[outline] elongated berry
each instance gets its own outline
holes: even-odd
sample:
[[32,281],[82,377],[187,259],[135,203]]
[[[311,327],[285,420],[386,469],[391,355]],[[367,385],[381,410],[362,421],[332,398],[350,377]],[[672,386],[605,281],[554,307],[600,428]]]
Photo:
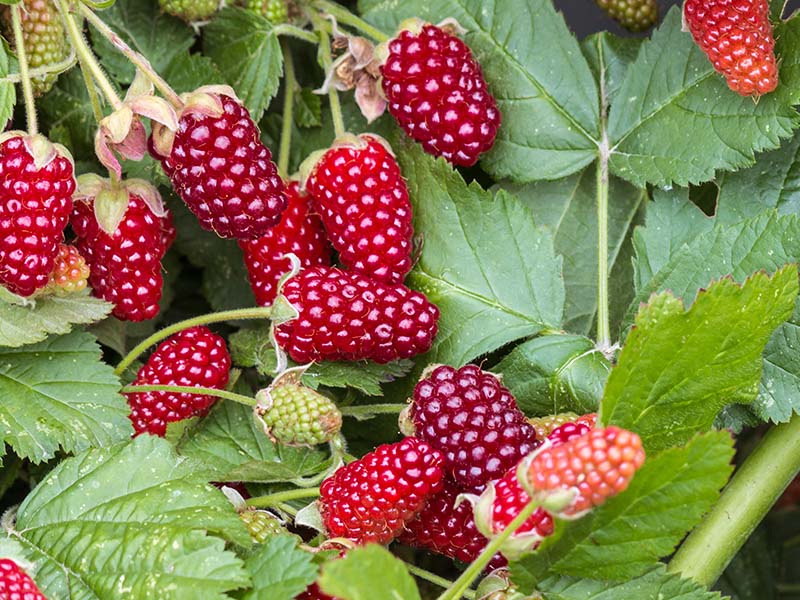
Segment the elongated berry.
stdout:
[[280,223],[258,238],[239,242],[248,272],[249,281],[259,305],[266,306],[274,302],[280,279],[291,270],[291,261],[284,256],[291,252],[298,258],[302,267],[310,267],[320,265],[330,265],[330,248],[321,222],[318,216],[311,211],[309,196],[301,192],[297,182],[291,182],[286,186],[288,205],[282,215]]
[[348,136],[339,140],[316,161],[307,183],[307,188],[311,194],[333,246],[339,254],[339,260],[344,265],[385,283],[401,283],[411,268],[412,236],[412,211],[407,187],[395,158],[383,140],[373,135],[366,134],[358,137]]
[[359,544],[374,543],[387,544],[401,533],[406,523],[415,517],[424,507],[430,497],[442,489],[444,476],[442,455],[428,444],[414,438],[406,438],[400,442],[382,445],[360,459],[341,467],[321,485],[318,504],[324,525],[330,537],[343,537]]
[[316,267],[303,271],[286,282],[283,291],[286,298],[298,311],[299,317],[277,327],[275,336],[279,344],[298,363],[326,360],[371,360],[381,363],[414,356],[429,350],[436,334],[439,311],[423,295],[404,286],[383,284],[356,272],[348,272],[332,267]]
[[[181,331],[161,343],[139,371],[133,385],[160,385],[200,387],[223,389],[228,381],[231,360],[224,340],[204,326],[198,326]],[[161,436],[165,436],[167,424],[173,422],[204,414],[217,398],[203,394],[164,392],[125,393],[131,409],[130,417],[137,435],[146,432]]]
[[501,121],[501,115],[494,98],[487,88],[481,68],[464,42],[441,27],[417,22],[410,25],[387,43],[384,63],[380,68],[383,90],[388,102],[389,111],[408,135],[420,143],[427,152],[436,156],[442,156],[455,165],[469,166],[475,163],[480,155],[493,146]]
[[41,592],[31,578],[17,563],[7,557],[0,560],[0,599],[5,600],[47,600]]

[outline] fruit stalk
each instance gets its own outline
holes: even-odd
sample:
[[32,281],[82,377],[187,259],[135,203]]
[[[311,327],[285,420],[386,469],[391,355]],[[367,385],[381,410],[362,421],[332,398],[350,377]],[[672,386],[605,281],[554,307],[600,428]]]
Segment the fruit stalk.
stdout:
[[200,394],[230,400],[248,406],[253,407],[257,404],[255,399],[247,396],[224,390],[214,388],[176,385],[128,385],[121,389],[122,393],[168,392],[177,393],[181,393]]
[[[312,23],[319,36],[319,50],[323,68],[326,74],[332,69],[332,59],[330,38],[327,31],[327,25],[319,15],[312,15]],[[339,138],[344,135],[346,131],[344,123],[341,105],[338,93],[334,85],[328,86],[328,93],[331,113],[334,127],[335,137]]]
[[770,430],[738,469],[724,490],[718,502],[699,526],[692,531],[669,563],[668,570],[692,579],[705,586],[713,585],[729,563],[768,512],[784,490],[800,470],[800,417],[796,413],[788,423],[777,425]]
[[352,417],[358,420],[367,420],[381,414],[398,414],[406,408],[406,404],[396,403],[391,404],[383,404],[367,405],[347,406],[339,408],[342,415]]
[[[446,589],[452,585],[452,581],[437,575],[414,565],[406,562],[405,565],[408,571],[413,575],[418,578],[433,584],[439,587]],[[474,592],[471,590],[466,590],[462,595],[462,597],[472,600],[476,597]]]
[[293,59],[291,52],[287,43],[282,40],[281,45],[284,63],[284,84],[285,88],[283,114],[282,117],[282,127],[277,165],[280,176],[286,181],[288,174],[289,160],[293,122],[294,97],[297,85]]
[[325,0],[315,0],[312,4],[312,6],[336,19],[338,23],[350,26],[364,33],[378,42],[384,42],[390,39],[388,35],[376,28],[338,4]]
[[21,79],[21,83],[24,99],[27,120],[28,132],[31,136],[37,134],[38,130],[37,116],[34,99],[33,87],[30,75],[21,20],[21,4],[16,4],[11,7],[12,19],[12,25]]
[[608,283],[609,279],[608,260],[608,222],[609,180],[608,165],[610,150],[607,132],[607,117],[608,105],[603,74],[600,78],[601,114],[601,126],[602,136],[599,146],[598,158],[596,166],[596,184],[598,228],[598,280],[597,339],[598,345],[604,352],[611,348]]
[[318,487],[312,488],[304,488],[288,490],[257,497],[250,498],[246,500],[246,506],[254,508],[264,508],[273,507],[285,502],[301,499],[316,498],[320,495],[320,491]]

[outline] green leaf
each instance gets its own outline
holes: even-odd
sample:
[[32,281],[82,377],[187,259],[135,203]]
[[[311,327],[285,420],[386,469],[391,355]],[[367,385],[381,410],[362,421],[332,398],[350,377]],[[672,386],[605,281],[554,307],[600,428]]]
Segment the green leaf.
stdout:
[[493,149],[482,158],[482,167],[497,178],[507,178],[522,182],[563,177],[573,173],[594,161],[597,154],[600,124],[598,88],[578,43],[567,27],[561,14],[556,11],[551,0],[533,0],[512,4],[496,0],[414,0],[403,2],[392,0],[362,0],[359,4],[365,17],[389,32],[403,19],[416,16],[433,23],[454,17],[467,32],[464,38],[480,64],[503,117],[503,122]]
[[[16,93],[14,84],[8,81],[4,81],[0,83],[0,123],[7,123],[13,114],[14,107],[16,103]],[[9,57],[6,45],[0,42],[0,78],[5,78],[9,73]]]
[[692,580],[682,579],[679,575],[667,573],[665,566],[655,566],[640,577],[627,582],[617,584],[589,579],[580,580],[566,577],[551,577],[541,583],[538,590],[543,596],[543,600],[620,600],[624,599],[647,600],[722,600],[718,592],[710,592]]
[[313,563],[311,553],[297,548],[297,537],[288,535],[272,537],[263,544],[259,545],[256,551],[247,558],[245,566],[253,581],[253,589],[242,595],[242,600],[292,600],[316,579],[317,567]]
[[503,384],[512,392],[521,410],[530,416],[545,416],[569,411],[584,414],[597,411],[611,365],[590,339],[572,335],[548,335],[531,340],[518,346],[491,370],[502,375]]
[[579,577],[624,580],[642,575],[662,557],[669,555],[683,538],[715,503],[732,470],[733,440],[727,431],[697,435],[686,446],[669,449],[656,456],[649,456],[640,470],[636,473],[627,490],[578,520],[558,522],[553,536],[545,539],[537,551],[512,565],[515,580],[525,592],[548,574],[561,574]]
[[207,536],[207,530],[243,544],[250,543],[247,532],[232,506],[218,490],[192,477],[188,463],[179,459],[165,440],[143,434],[129,442],[106,449],[94,449],[62,462],[43,480],[21,505],[11,534],[25,549],[30,559],[38,563],[37,583],[47,597],[69,600],[106,600],[157,597],[164,600],[223,600],[224,592],[247,585],[249,580],[238,557],[224,549],[224,540]]
[[59,449],[69,452],[81,451],[90,446],[104,446],[129,437],[133,431],[128,417],[129,409],[123,397],[118,394],[119,382],[113,373],[113,368],[100,361],[100,350],[92,336],[80,331],[66,336],[50,338],[43,342],[21,348],[0,348],[0,397],[4,398],[0,406],[0,435],[3,443],[9,444],[17,454],[37,462],[52,458]]
[[[556,254],[564,256],[563,274],[566,294],[564,326],[567,331],[588,335],[593,329],[597,308],[597,237],[596,176],[595,169],[591,167],[580,173],[558,180],[520,185],[504,184],[503,189],[516,196],[532,210],[536,224],[547,226],[553,234]],[[647,197],[646,190],[637,189],[612,176],[609,183],[608,246],[611,296],[612,302],[611,309],[612,323],[619,323],[631,299],[632,260],[631,230],[642,218]]]
[[300,128],[318,127],[322,124],[321,113],[321,99],[320,95],[315,93],[309,88],[303,88],[295,95],[294,114],[295,124]]
[[240,8],[228,7],[215,16],[204,32],[204,51],[217,65],[249,110],[254,120],[258,121],[272,98],[278,91],[283,68],[283,62],[280,45],[277,37],[273,32],[273,26],[267,19]]
[[713,283],[699,295],[689,310],[685,311],[683,302],[668,292],[653,296],[648,304],[642,307],[607,383],[598,421],[636,431],[640,435],[649,453],[683,443],[696,433],[710,428],[717,413],[728,403],[749,403],[756,397],[761,373],[761,355],[773,331],[791,315],[798,293],[797,265],[788,265],[771,277],[758,272],[740,286],[728,278]]
[[97,126],[83,78],[79,69],[75,68],[60,76],[52,90],[36,102],[42,121],[43,130],[48,131],[48,137],[54,142],[61,143],[71,150],[73,156],[84,157],[94,157],[94,136]]
[[419,600],[420,596],[416,584],[402,562],[378,544],[350,550],[343,559],[330,561],[324,565],[319,582],[322,591],[343,600],[376,600],[376,590],[380,590],[380,598],[387,600]]
[[779,85],[788,94],[790,103],[795,105],[800,103],[800,18],[796,13],[793,18],[780,24],[775,28],[776,48],[776,53],[780,64]]
[[644,38],[624,37],[619,37],[606,31],[602,31],[586,37],[580,45],[597,82],[603,81],[603,88],[607,104],[613,104],[630,65],[635,61]]
[[178,94],[192,91],[201,86],[219,84],[223,79],[219,69],[209,57],[198,54],[183,53],[174,57],[167,66],[162,75]]
[[261,482],[282,482],[318,474],[331,465],[328,456],[316,449],[296,448],[273,444],[260,426],[256,424],[251,408],[228,401],[218,402],[206,418],[188,432],[177,446],[180,455],[195,460],[195,469],[208,480],[225,482],[236,481]]
[[608,128],[612,149],[609,163],[612,172],[639,186],[649,183],[662,185],[674,182],[683,185],[709,180],[717,169],[734,169],[752,164],[755,152],[776,147],[798,124],[798,116],[783,86],[777,91],[761,97],[758,103],[732,92],[688,34],[682,31],[680,9],[675,7],[666,16],[661,26],[642,47],[635,63],[630,67],[609,115]]
[[688,188],[676,188],[669,191],[658,189],[654,191],[653,202],[649,204],[647,209],[646,226],[638,228],[634,231],[633,240],[636,256],[634,260],[635,284],[637,290],[644,288],[658,271],[669,262],[678,249],[697,238],[709,232],[715,223],[714,219],[707,217],[695,204],[690,202]]
[[561,275],[561,259],[555,255],[551,233],[537,226],[530,212],[520,201],[501,190],[494,198],[475,183],[469,185],[442,159],[434,159],[406,140],[394,144],[404,175],[407,179],[414,210],[414,230],[425,232],[424,245],[418,262],[408,278],[409,285],[422,291],[440,310],[439,331],[428,361],[459,365],[517,339],[560,327],[564,302],[564,285]]
[[0,302],[0,346],[17,347],[42,341],[49,335],[70,333],[73,325],[93,323],[102,319],[111,311],[112,305],[102,300],[90,296],[86,293],[70,295],[62,298],[53,296],[36,299],[31,306]]
[[[136,51],[145,56],[158,72],[164,71],[172,60],[188,51],[195,42],[194,32],[186,24],[164,12],[155,0],[116,0],[113,6],[101,13],[102,18],[108,26]],[[128,84],[132,82],[135,74],[135,66],[125,57],[103,36],[92,29],[92,40],[94,49],[101,59],[104,66],[120,84]]]

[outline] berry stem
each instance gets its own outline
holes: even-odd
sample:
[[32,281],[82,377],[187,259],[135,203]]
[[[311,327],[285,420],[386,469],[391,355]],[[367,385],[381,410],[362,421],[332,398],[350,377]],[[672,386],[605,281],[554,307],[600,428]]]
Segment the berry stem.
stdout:
[[358,420],[367,420],[382,414],[398,414],[408,405],[401,403],[395,403],[393,404],[378,404],[340,407],[340,411],[342,415],[356,418]]
[[781,424],[771,428],[738,469],[724,490],[718,502],[697,528],[693,530],[669,563],[668,570],[694,580],[705,586],[711,586],[718,578],[800,469],[800,416],[795,414],[788,423]]
[[[330,38],[327,32],[325,22],[317,15],[312,15],[312,21],[319,37],[320,43],[319,50],[323,68],[326,74],[330,72],[333,62],[332,58]],[[336,138],[343,136],[346,131],[338,92],[333,85],[328,85],[328,92],[330,107],[334,128]]]
[[[29,75],[33,78],[55,74],[64,73],[76,64],[77,60],[77,56],[73,48],[71,50],[69,56],[63,60],[56,63],[48,64],[28,70]],[[0,83],[21,83],[22,77],[20,73],[12,73],[0,78]]]
[[74,17],[70,12],[67,0],[57,0],[59,9],[66,27],[68,35],[77,55],[80,66],[83,71],[88,71],[97,84],[115,111],[122,107],[122,102],[110,81],[106,76],[79,28]]
[[165,392],[200,394],[231,400],[240,404],[252,407],[256,406],[256,400],[247,396],[215,388],[187,386],[169,385],[127,385],[121,389],[122,393]]
[[462,573],[452,586],[439,596],[436,600],[459,600],[468,589],[474,580],[478,577],[507,540],[539,507],[538,503],[531,500],[504,530],[490,541],[480,554]]
[[[84,16],[94,27],[102,35],[151,81],[154,85],[175,108],[183,107],[183,102],[179,96],[155,70],[146,58],[134,50],[126,43],[101,19],[87,6],[79,2],[78,6],[80,11]],[[66,0],[58,0],[62,3]]]
[[292,55],[287,43],[281,39],[281,47],[283,55],[285,76],[284,81],[285,88],[281,135],[278,159],[278,170],[281,177],[285,180],[287,179],[293,126],[293,117],[294,99],[297,83],[293,59]]
[[316,0],[311,4],[319,10],[335,18],[338,22],[352,27],[364,33],[378,42],[383,42],[387,41],[391,38],[386,34],[352,13],[339,4],[325,0]]
[[[431,583],[439,587],[446,589],[452,585],[452,581],[437,575],[426,570],[404,561],[404,563],[409,573],[421,579]],[[467,590],[461,596],[470,600],[475,599],[475,593],[471,590]]]
[[611,347],[608,286],[609,280],[608,255],[608,227],[609,177],[608,164],[610,153],[609,139],[607,133],[607,121],[608,101],[605,88],[605,66],[602,67],[600,77],[600,95],[601,139],[598,149],[598,157],[596,167],[596,179],[598,242],[597,338],[598,345],[602,351]]
[[15,47],[18,59],[21,81],[21,85],[24,98],[28,130],[29,135],[36,135],[38,132],[38,124],[32,84],[24,42],[24,35],[22,30],[21,13],[22,8],[20,4],[16,4],[11,7],[12,19],[12,26],[14,35]]
[[261,307],[231,310],[207,314],[181,321],[158,331],[148,337],[132,349],[120,362],[115,370],[115,374],[119,375],[142,354],[151,346],[167,338],[172,335],[190,327],[234,320],[257,319],[271,319],[274,313],[273,307]]
[[289,24],[283,24],[277,25],[272,28],[273,33],[278,36],[286,36],[305,41],[315,45],[319,43],[319,38],[314,33]]
[[294,500],[320,497],[320,491],[318,487],[313,488],[303,488],[283,491],[274,493],[267,495],[250,498],[246,500],[246,505],[250,507],[259,508],[266,508],[276,506],[283,503]]

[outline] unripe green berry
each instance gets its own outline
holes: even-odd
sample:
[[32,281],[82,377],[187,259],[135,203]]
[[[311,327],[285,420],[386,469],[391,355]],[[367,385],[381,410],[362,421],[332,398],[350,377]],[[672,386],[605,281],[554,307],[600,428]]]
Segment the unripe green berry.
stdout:
[[244,523],[254,542],[259,543],[263,543],[274,536],[288,533],[278,518],[270,512],[252,509],[247,509],[239,513],[240,518]]
[[335,404],[329,399],[316,391],[295,382],[281,382],[277,385],[262,391],[257,396],[261,409],[259,413],[270,436],[279,442],[288,445],[304,445],[311,446],[331,441],[341,428],[342,416]]
[[286,0],[247,0],[247,9],[266,18],[274,24],[279,24],[287,22],[289,18],[289,13]]
[[202,21],[211,18],[219,8],[220,4],[220,0],[159,0],[161,8],[167,13],[182,19],[188,22]]
[[618,22],[625,28],[631,31],[642,31],[647,29],[654,25],[658,18],[658,5],[656,0],[597,0],[597,4],[612,18]]

